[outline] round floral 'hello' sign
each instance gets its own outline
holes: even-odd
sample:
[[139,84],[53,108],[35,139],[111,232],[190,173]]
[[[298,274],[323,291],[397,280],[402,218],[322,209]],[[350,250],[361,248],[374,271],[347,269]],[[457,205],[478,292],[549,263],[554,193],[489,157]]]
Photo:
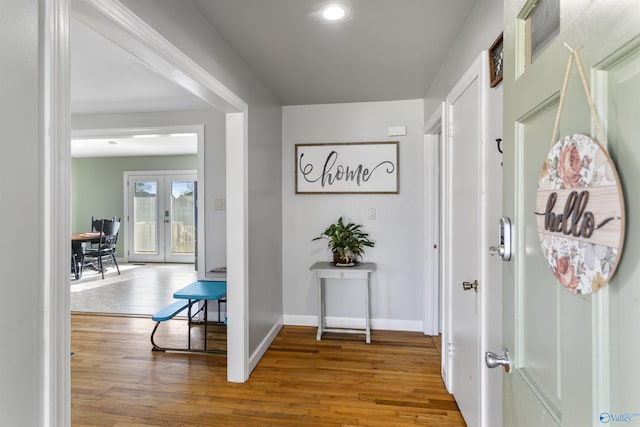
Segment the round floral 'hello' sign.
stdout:
[[561,285],[578,294],[587,294],[597,290],[608,282],[614,274],[621,256],[624,239],[624,202],[618,176],[612,160],[597,142],[585,135],[575,134],[563,137],[552,146],[543,166],[538,186],[536,203],[537,227],[543,253],[553,274]]

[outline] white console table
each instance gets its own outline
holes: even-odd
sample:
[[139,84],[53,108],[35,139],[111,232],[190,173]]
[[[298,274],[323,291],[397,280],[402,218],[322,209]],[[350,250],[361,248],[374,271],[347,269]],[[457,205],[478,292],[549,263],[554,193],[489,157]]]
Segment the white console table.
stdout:
[[[330,262],[317,262],[310,267],[310,271],[314,272],[317,278],[318,292],[318,321],[317,340],[321,340],[323,332],[353,333],[358,334],[365,334],[366,338],[366,343],[370,343],[370,321],[369,298],[369,275],[377,269],[375,263],[359,263],[351,267],[338,267]],[[359,329],[325,328],[325,304],[324,279],[357,279],[364,280],[365,286],[364,291],[365,313],[365,329]]]

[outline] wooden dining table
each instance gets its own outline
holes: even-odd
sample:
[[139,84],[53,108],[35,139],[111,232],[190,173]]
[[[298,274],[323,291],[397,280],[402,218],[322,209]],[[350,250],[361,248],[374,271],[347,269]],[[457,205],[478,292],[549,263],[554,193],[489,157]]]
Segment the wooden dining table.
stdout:
[[71,233],[71,263],[72,271],[76,280],[80,279],[82,275],[83,265],[83,261],[86,245],[88,243],[98,243],[102,235],[102,232],[85,232],[81,233]]

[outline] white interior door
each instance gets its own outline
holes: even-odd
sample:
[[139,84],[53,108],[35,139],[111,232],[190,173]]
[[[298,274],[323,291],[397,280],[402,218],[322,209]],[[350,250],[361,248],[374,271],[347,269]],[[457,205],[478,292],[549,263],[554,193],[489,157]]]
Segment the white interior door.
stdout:
[[463,282],[478,284],[480,277],[480,227],[479,154],[478,115],[479,99],[478,80],[476,79],[449,102],[449,116],[451,123],[451,132],[449,140],[451,156],[453,163],[450,177],[451,205],[451,280],[450,285],[452,326],[451,337],[453,394],[468,425],[478,425],[480,395],[479,378],[480,367],[479,326],[479,301],[477,288],[463,288]]
[[489,90],[487,70],[487,54],[483,51],[447,97],[445,114],[444,177],[444,234],[443,239],[445,259],[443,269],[445,288],[445,347],[449,360],[445,362],[446,380],[468,425],[494,427],[501,416],[501,405],[494,402],[501,396],[500,379],[494,380],[483,363],[484,352],[496,339],[501,341],[500,317],[492,314],[500,311],[500,279],[499,262],[487,256],[489,245],[497,239],[495,232],[498,216],[496,209],[501,196],[500,158],[494,144],[488,144],[489,119],[491,115],[488,109]]
[[[504,123],[505,127],[504,162],[504,210],[514,221],[515,258],[504,267],[504,344],[511,352],[512,373],[504,376],[504,426],[568,426],[640,425],[640,415],[621,421],[624,414],[638,414],[640,370],[632,355],[640,351],[635,329],[638,321],[638,244],[626,245],[618,271],[611,282],[595,294],[577,295],[558,284],[545,261],[539,242],[535,216],[535,196],[543,162],[548,153],[569,52],[564,43],[579,50],[592,94],[609,140],[608,149],[626,189],[627,219],[640,200],[630,187],[638,183],[640,150],[637,114],[640,91],[640,9],[637,1],[597,1],[541,0],[536,8],[531,9],[532,2],[509,0],[505,3]],[[559,125],[559,135],[579,133],[596,135],[578,73],[574,66]],[[638,229],[631,219],[628,223],[627,238],[638,235]],[[538,24],[528,19],[538,8]],[[527,33],[531,26],[536,37],[530,38]],[[551,34],[545,44],[544,32]],[[553,30],[553,13],[557,29]]]
[[192,173],[145,173],[127,174],[128,237],[128,260],[134,262],[176,262],[191,263],[195,262],[196,229],[195,216],[196,175]]

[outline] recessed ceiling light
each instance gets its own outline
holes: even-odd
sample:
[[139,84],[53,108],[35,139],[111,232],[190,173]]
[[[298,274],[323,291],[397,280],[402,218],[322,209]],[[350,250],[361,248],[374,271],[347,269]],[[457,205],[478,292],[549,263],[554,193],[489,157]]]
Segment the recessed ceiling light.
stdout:
[[318,16],[323,20],[331,22],[337,22],[346,20],[351,15],[351,10],[349,6],[345,4],[341,3],[328,3],[321,7],[318,11]]
[[327,20],[336,21],[344,18],[346,13],[344,8],[338,5],[331,5],[323,10],[322,16]]

